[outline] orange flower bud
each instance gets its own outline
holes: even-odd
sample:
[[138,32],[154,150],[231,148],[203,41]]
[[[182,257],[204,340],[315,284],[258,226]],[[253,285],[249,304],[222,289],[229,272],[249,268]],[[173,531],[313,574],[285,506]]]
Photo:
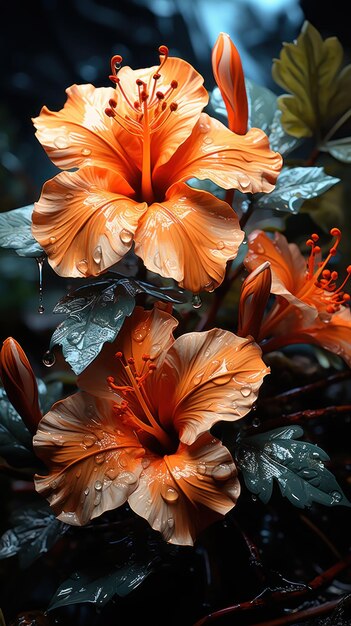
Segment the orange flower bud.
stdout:
[[253,271],[249,275],[243,283],[240,296],[237,335],[244,337],[251,335],[257,340],[259,336],[262,320],[270,293],[271,287],[271,275],[270,264],[267,260],[259,266]]
[[212,50],[212,64],[213,74],[227,109],[229,129],[237,134],[242,135],[247,132],[248,110],[248,105],[244,77],[240,56],[228,34],[224,33],[220,33]]
[[37,431],[37,426],[42,417],[38,399],[38,388],[36,379],[30,364],[23,350],[16,340],[9,336],[4,342],[0,354],[0,375],[7,395],[10,402],[22,418],[25,424],[32,434]]

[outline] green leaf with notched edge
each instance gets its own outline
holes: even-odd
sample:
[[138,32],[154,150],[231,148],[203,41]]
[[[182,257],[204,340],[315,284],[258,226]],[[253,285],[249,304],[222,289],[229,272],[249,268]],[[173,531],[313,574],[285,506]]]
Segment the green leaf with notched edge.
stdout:
[[131,315],[135,306],[135,296],[143,292],[161,300],[174,303],[181,303],[186,301],[187,297],[182,290],[166,287],[158,287],[129,278],[105,280],[81,287],[64,297],[55,307],[53,312],[67,315],[66,319],[57,327],[52,336],[50,346],[61,345],[64,357],[77,376],[94,360],[101,350],[105,342],[113,342],[121,329],[126,317]]
[[54,595],[48,608],[48,611],[64,606],[83,603],[91,603],[100,608],[104,607],[114,596],[124,597],[135,589],[151,574],[153,570],[150,563],[142,564],[136,563],[117,568],[101,575],[97,574],[96,567],[88,572],[76,572],[59,587]]
[[29,257],[37,257],[43,255],[43,250],[34,238],[31,232],[32,216],[34,205],[29,205],[20,208],[0,213],[0,247],[12,249],[20,256]]
[[274,81],[289,93],[278,96],[278,105],[282,112],[282,124],[287,132],[296,137],[305,137],[314,136],[322,139],[333,126],[351,107],[351,65],[341,70],[343,59],[343,49],[339,40],[335,37],[330,37],[324,40],[314,26],[306,20],[298,37],[293,43],[284,43],[279,58],[273,61],[272,74]]
[[299,210],[305,200],[319,196],[341,180],[340,179],[327,175],[322,167],[284,167],[279,176],[274,190],[268,194],[254,194],[254,202],[255,208],[268,208],[280,211],[284,211],[296,214]]
[[257,435],[239,439],[235,453],[236,460],[248,489],[259,497],[263,503],[267,503],[272,495],[274,479],[278,484],[282,495],[288,498],[290,502],[299,508],[310,507],[314,502],[329,506],[340,505],[351,506],[332,473],[325,467],[324,462],[329,460],[328,455],[316,445],[302,441],[295,440],[303,435],[303,429],[298,426],[285,426]]
[[47,552],[70,527],[70,526],[59,521],[46,504],[41,502],[39,506],[33,506],[15,511],[11,520],[15,525],[10,529],[6,530],[0,539],[0,559],[6,559],[18,554],[20,566],[24,569],[28,567],[43,554]]

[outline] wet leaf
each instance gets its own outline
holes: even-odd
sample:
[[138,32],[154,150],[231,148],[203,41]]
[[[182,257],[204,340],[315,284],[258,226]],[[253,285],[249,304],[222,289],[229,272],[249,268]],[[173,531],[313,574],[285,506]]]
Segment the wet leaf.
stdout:
[[29,257],[37,257],[42,255],[43,251],[32,235],[31,230],[31,216],[35,205],[28,205],[23,207],[9,211],[0,213],[0,247],[12,249],[20,256]]
[[270,146],[272,150],[279,152],[281,155],[285,156],[296,148],[301,144],[302,140],[291,135],[286,132],[281,122],[282,112],[277,109],[274,114],[270,128],[268,133],[269,135]]
[[0,559],[6,559],[18,554],[20,566],[24,569],[28,567],[43,554],[49,551],[59,538],[69,529],[68,525],[63,523],[58,520],[47,505],[40,503],[40,505],[31,507],[24,509],[22,508],[14,513],[12,521],[16,525],[4,533],[0,539]]
[[341,67],[343,60],[343,49],[339,40],[335,37],[330,37],[324,40],[314,26],[306,20],[298,37],[293,43],[284,43],[279,58],[274,60],[272,70],[273,80],[289,93],[278,96],[278,105],[282,112],[282,124],[287,132],[296,137],[304,137],[315,136],[322,139],[332,127],[348,110],[351,106],[351,66],[347,66],[341,72]]
[[245,79],[245,83],[247,94],[249,109],[248,128],[259,128],[268,134],[277,108],[277,96],[272,91],[265,87],[256,84],[249,79]]
[[107,604],[114,596],[124,597],[140,585],[152,571],[150,564],[131,564],[105,573],[97,577],[96,568],[88,572],[76,572],[60,586],[54,595],[48,608],[49,611],[64,606],[83,603],[92,603],[101,608]]
[[351,137],[347,137],[342,139],[329,142],[325,145],[325,149],[336,159],[344,163],[351,163]]
[[112,342],[118,334],[126,317],[131,315],[135,306],[135,295],[142,293],[146,293],[160,300],[175,303],[185,302],[187,298],[183,290],[166,287],[158,287],[129,278],[122,278],[118,280],[112,279],[101,281],[82,287],[67,295],[56,305],[53,312],[67,315],[66,319],[57,327],[52,336],[50,347],[61,344],[64,357],[77,376],[88,366],[99,353],[105,342]]
[[340,179],[327,175],[322,167],[284,167],[279,175],[275,189],[270,194],[255,194],[254,199],[255,208],[269,208],[296,214],[299,210],[305,200],[319,196],[341,180]]
[[267,503],[272,495],[274,479],[278,484],[282,495],[288,498],[290,502],[299,508],[309,507],[314,502],[329,506],[340,505],[351,506],[332,473],[326,469],[324,462],[329,460],[328,455],[316,445],[302,441],[295,440],[303,435],[303,429],[297,425],[279,428],[250,437],[243,438],[238,443],[235,455],[239,467],[242,472],[245,483],[248,489],[259,497],[263,503]]

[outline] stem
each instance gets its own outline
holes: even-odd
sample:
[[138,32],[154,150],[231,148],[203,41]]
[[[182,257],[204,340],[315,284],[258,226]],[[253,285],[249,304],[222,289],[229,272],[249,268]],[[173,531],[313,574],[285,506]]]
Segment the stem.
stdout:
[[275,619],[263,622],[257,622],[256,624],[252,624],[252,626],[284,626],[287,624],[297,624],[297,620],[299,622],[304,621],[312,617],[316,617],[323,614],[328,613],[338,606],[340,598],[323,603],[324,604],[313,607],[299,611],[293,613],[293,614]]
[[324,146],[335,133],[351,116],[351,107],[349,110],[344,113],[341,117],[334,125],[323,139],[321,145],[322,146]]
[[325,379],[320,380],[301,387],[293,388],[275,396],[268,397],[268,398],[259,399],[259,406],[280,402],[287,402],[291,399],[295,398],[300,397],[301,394],[315,391],[319,389],[347,379],[351,377],[351,369],[339,373],[331,375]]
[[282,415],[278,418],[265,421],[260,427],[250,427],[244,432],[247,434],[252,432],[256,433],[268,430],[287,424],[299,423],[301,421],[305,419],[309,420],[327,416],[345,413],[351,413],[351,405],[342,405],[338,406],[330,406],[318,409],[309,409],[289,414]]

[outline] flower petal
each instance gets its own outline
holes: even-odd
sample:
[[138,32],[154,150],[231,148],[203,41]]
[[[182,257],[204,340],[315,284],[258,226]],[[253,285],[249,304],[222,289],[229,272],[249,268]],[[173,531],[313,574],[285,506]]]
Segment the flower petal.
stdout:
[[165,201],[152,204],[139,223],[135,238],[135,251],[143,260],[148,269],[165,277],[173,278],[183,287],[196,293],[203,289],[211,291],[223,281],[227,260],[235,258],[244,235],[239,226],[238,218],[230,206],[207,192],[195,190],[184,184],[178,184],[168,190]]
[[219,121],[203,113],[188,140],[180,146],[170,161],[155,173],[155,183],[157,187],[165,188],[173,183],[190,179],[194,177],[202,180],[209,179],[224,189],[234,188],[246,193],[268,192],[272,191],[282,166],[282,158],[280,154],[270,150],[268,138],[262,130],[254,128],[244,135],[236,135],[228,129]]
[[310,343],[310,341],[319,345],[325,349],[341,357],[350,368],[351,366],[351,344],[350,340],[351,334],[351,313],[349,307],[341,307],[340,312],[335,313],[328,322],[316,324],[307,331],[312,340],[308,341],[308,336],[306,343]]
[[[174,341],[173,332],[178,323],[172,315],[155,307],[151,310],[145,310],[140,307],[136,307],[131,317],[126,319],[121,331],[113,343],[106,343],[97,357],[83,372],[78,378],[78,385],[81,389],[102,397],[111,398],[111,390],[106,381],[107,377],[112,376],[121,384],[129,384],[119,360],[115,356],[116,351],[121,351],[126,362],[132,357],[135,362],[135,369],[140,372],[145,365],[143,355],[148,354],[158,366],[159,359],[164,357],[162,353],[168,349]],[[132,395],[128,401],[132,402]],[[147,379],[145,385],[149,384]]]
[[[101,167],[107,167],[118,173],[134,186],[135,178],[138,173],[138,168],[130,157],[137,148],[141,156],[139,142],[132,136],[128,134],[128,141],[125,141],[126,135],[125,131],[104,113],[110,99],[115,97],[115,90],[111,88],[95,88],[92,84],[74,85],[66,90],[68,98],[64,108],[57,112],[50,111],[47,107],[43,107],[39,116],[32,120],[37,130],[36,136],[53,162],[62,169],[68,169],[93,165]],[[130,147],[127,154],[126,146]]]
[[[167,103],[166,110],[155,118],[151,140],[151,161],[156,168],[168,161],[174,152],[189,136],[202,110],[208,103],[208,92],[203,86],[203,78],[189,63],[179,58],[169,56],[159,73],[160,77],[157,81],[156,90],[164,94],[170,90],[170,94],[162,101]],[[122,67],[118,73],[118,78],[123,89],[130,102],[138,101],[138,91],[136,85],[136,80],[141,80],[148,85],[147,92],[151,94],[154,81],[153,77],[159,69],[155,66],[147,69],[133,70],[129,67]],[[126,114],[130,115],[131,111],[123,97],[118,97],[117,109],[122,117]],[[177,107],[176,111],[170,111],[170,103],[175,103]],[[172,90],[171,83],[178,85]],[[152,123],[152,113],[149,121]],[[117,87],[116,94],[119,95]]]
[[232,509],[240,493],[240,486],[235,465],[228,449],[208,433],[204,433],[192,446],[180,445],[176,453],[162,458],[156,457],[144,458],[150,462],[141,475],[139,485],[129,497],[128,502],[133,510],[148,521],[154,530],[161,532],[167,542],[179,545],[193,545],[198,533]]
[[83,525],[104,512],[122,505],[137,485],[142,466],[141,461],[144,451],[134,432],[121,423],[117,425],[113,412],[113,403],[97,399],[88,394],[78,392],[55,405],[42,419],[33,441],[34,448],[37,455],[47,465],[49,472],[47,476],[35,476],[35,486],[37,491],[46,497],[58,518],[64,522],[75,525]]
[[34,236],[47,253],[50,264],[59,275],[77,277],[96,276],[120,260],[132,246],[134,233],[141,215],[147,208],[146,203],[138,203],[126,196],[131,190],[128,184],[113,172],[97,168],[84,168],[77,172],[62,172],[44,184],[41,196],[35,207],[32,218],[33,222],[32,231]]
[[188,333],[179,337],[169,349],[154,385],[159,398],[159,420],[166,430],[172,426],[179,434],[179,440],[190,446],[200,434],[208,430],[218,421],[233,421],[239,419],[248,413],[256,399],[264,377],[270,371],[261,359],[261,350],[251,337],[247,338],[238,337],[231,332],[219,329],[213,329],[209,331]]

